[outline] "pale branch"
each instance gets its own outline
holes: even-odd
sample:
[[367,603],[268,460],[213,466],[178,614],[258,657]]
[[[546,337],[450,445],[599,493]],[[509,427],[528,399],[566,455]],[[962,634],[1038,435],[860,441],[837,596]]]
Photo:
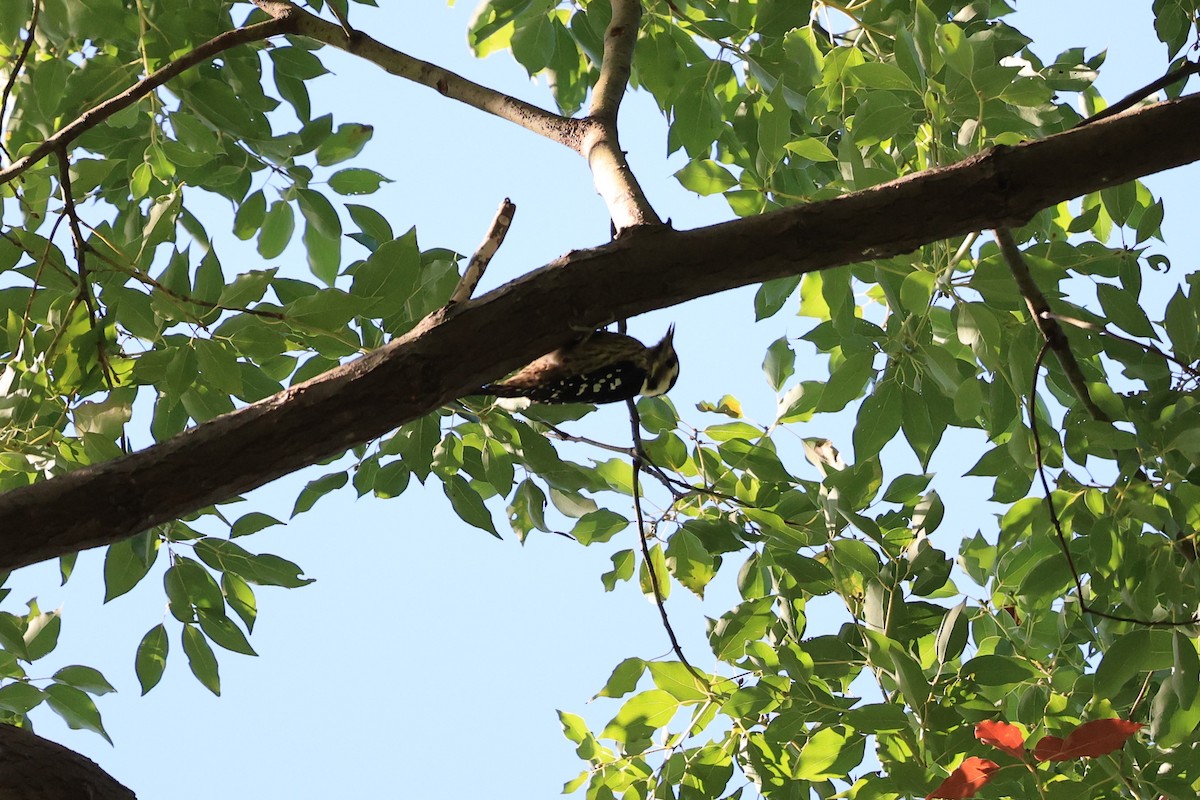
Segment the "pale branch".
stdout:
[[290,31],[292,23],[286,16],[228,31],[218,35],[152,73],[115,96],[86,111],[77,118],[53,134],[27,154],[0,171],[0,184],[8,182],[56,151],[63,151],[70,142],[118,112],[132,105],[166,83],[170,79],[220,53],[240,45],[263,40]]
[[470,259],[462,277],[447,304],[460,304],[470,299],[490,262],[504,241],[515,214],[516,206],[508,197],[503,199],[483,241]]
[[1081,403],[1094,420],[1111,421],[1109,417],[1093,400],[1085,378],[1064,331],[1058,322],[1045,296],[1037,285],[1009,229],[997,228],[994,234],[1020,294],[1024,298],[1031,316],[1049,347],[1053,352],[1071,387]]
[[1182,65],[1168,72],[1158,79],[1132,92],[1119,101],[1080,122],[1077,127],[1093,123],[1119,114],[1133,107],[1139,102],[1176,83],[1200,72],[1200,62],[1185,61]]
[[418,418],[555,348],[579,329],[598,328],[613,321],[740,286],[905,253],[925,244],[983,229],[1020,225],[1046,206],[1199,159],[1200,96],[1190,96],[1015,147],[994,149],[955,164],[828,200],[693,230],[646,229],[595,249],[574,252],[463,305],[461,312],[417,329],[356,360],[264,400],[209,421],[147,449],[0,495],[0,571],[124,539],[138,532],[250,490]]
[[284,0],[254,0],[255,5],[278,21],[287,20],[287,32],[316,40],[373,63],[394,75],[436,90],[443,95],[518,125],[530,131],[579,151],[579,121],[568,118],[471,81],[446,69],[401,52],[357,30],[350,35],[340,26],[322,19]]
[[581,141],[580,153],[587,159],[595,188],[605,203],[618,235],[640,227],[658,226],[662,223],[636,179],[620,145],[616,124],[587,118],[578,121],[586,125]]
[[605,32],[603,58],[597,82],[593,90],[588,116],[606,123],[616,124],[620,104],[629,84],[633,56],[639,28],[639,23],[642,11],[641,0],[611,0],[612,18]]
[[612,17],[605,33],[603,58],[598,79],[593,91],[588,116],[579,122],[583,125],[579,151],[587,160],[595,188],[605,202],[618,235],[631,229],[662,224],[633,174],[620,144],[617,121],[620,104],[628,87],[642,9],[640,0],[611,0]]
[[[269,15],[290,19],[289,32],[319,41],[371,62],[397,76],[434,89],[444,96],[491,114],[572,149],[587,160],[594,184],[618,230],[662,224],[636,180],[620,147],[616,126],[617,101],[610,99],[625,92],[630,67],[611,71],[602,92],[611,100],[604,104],[606,117],[568,118],[473,82],[441,67],[400,52],[359,31],[348,36],[342,28],[297,7],[286,0],[254,0],[255,4]],[[611,25],[606,38],[606,54],[609,50],[608,37],[630,42],[615,48],[614,58],[619,66],[625,46],[631,51],[637,32],[636,14],[625,8],[623,17],[633,17],[632,23],[614,37]],[[628,6],[632,0],[617,0],[617,6]]]

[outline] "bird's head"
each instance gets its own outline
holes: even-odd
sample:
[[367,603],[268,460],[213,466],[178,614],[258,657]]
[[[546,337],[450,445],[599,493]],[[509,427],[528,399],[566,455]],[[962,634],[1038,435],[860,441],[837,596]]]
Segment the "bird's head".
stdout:
[[664,394],[672,388],[678,378],[680,367],[678,358],[673,345],[673,336],[674,326],[671,325],[662,340],[650,349],[647,355],[647,365],[646,376],[640,394],[644,396],[658,396]]

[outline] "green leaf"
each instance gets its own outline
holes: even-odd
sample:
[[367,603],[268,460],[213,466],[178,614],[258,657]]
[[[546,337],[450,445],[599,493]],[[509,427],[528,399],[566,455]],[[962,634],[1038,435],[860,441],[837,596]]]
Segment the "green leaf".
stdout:
[[91,667],[76,665],[60,668],[52,677],[55,682],[69,685],[94,695],[101,695],[116,691],[98,670]]
[[249,512],[238,519],[231,527],[230,536],[234,538],[249,535],[273,526],[285,524],[275,518],[261,512]]
[[391,180],[372,170],[359,168],[342,169],[329,178],[329,187],[341,195],[356,195],[371,194],[378,190],[381,184],[393,182]]
[[264,218],[259,235],[257,248],[260,255],[265,259],[270,259],[278,257],[289,243],[294,232],[295,222],[292,207],[286,202],[278,200],[271,205]]
[[1140,673],[1172,668],[1175,662],[1174,641],[1170,631],[1158,628],[1140,628],[1129,632],[1117,639],[1109,646],[1096,670],[1093,686],[1093,695],[1099,699],[1115,699],[1125,686],[1133,681]]
[[258,655],[249,644],[244,634],[229,617],[222,613],[204,609],[199,609],[197,614],[200,627],[204,634],[213,642],[230,651],[253,656]]
[[625,702],[614,718],[610,721],[601,734],[601,737],[612,739],[618,742],[629,744],[648,739],[654,731],[668,724],[679,708],[680,702],[669,693],[659,689],[652,689],[635,695]]
[[0,687],[0,709],[19,715],[24,715],[48,698],[42,690],[27,683],[18,681]]
[[710,159],[703,158],[689,161],[685,166],[676,172],[674,176],[684,188],[703,196],[720,193],[737,185],[737,180],[727,168]]
[[157,537],[147,534],[141,534],[110,545],[106,551],[104,569],[105,594],[104,603],[128,592],[144,578],[157,558],[159,541]]
[[670,538],[665,553],[667,566],[671,573],[680,583],[703,599],[705,589],[716,574],[716,565],[713,558],[704,548],[699,538],[692,532],[685,528],[677,531]]
[[804,137],[788,142],[785,146],[786,150],[802,158],[817,162],[832,162],[837,161],[837,157],[824,142],[813,138]]
[[628,527],[630,523],[626,518],[610,510],[601,508],[585,514],[580,518],[572,529],[571,534],[576,540],[585,545],[609,540],[615,535]]
[[266,217],[266,202],[264,193],[260,190],[253,193],[240,204],[235,216],[233,232],[239,239],[248,240],[262,227]]
[[177,557],[175,564],[168,569],[164,576],[164,588],[169,600],[169,607],[173,615],[182,622],[191,622],[194,618],[193,609],[198,608],[213,610],[224,610],[224,600],[217,583],[203,566],[189,559]]
[[220,696],[220,681],[217,661],[203,634],[197,627],[191,624],[184,624],[182,632],[182,645],[189,662],[189,666],[193,674],[201,684],[215,695]]
[[491,515],[480,496],[465,479],[458,475],[452,475],[445,478],[443,486],[444,491],[456,513],[462,520],[473,526],[488,532],[497,538],[501,538],[494,525]]
[[345,485],[350,477],[345,470],[337,472],[330,473],[307,483],[298,495],[291,514],[292,518],[311,509],[319,499]]
[[997,686],[1022,683],[1038,677],[1041,673],[1027,661],[1013,657],[998,655],[982,655],[964,662],[960,670],[960,675],[971,678],[977,683],[984,686]]
[[622,697],[635,689],[646,669],[646,662],[639,658],[626,658],[614,669],[609,679],[601,690],[593,699],[600,697],[606,697],[617,698]]
[[69,728],[90,730],[99,734],[112,745],[112,741],[104,729],[100,714],[93,700],[84,692],[72,686],[60,683],[56,683],[49,686],[44,690],[48,704],[67,724]]
[[244,579],[231,573],[224,573],[221,577],[221,588],[227,603],[244,623],[248,631],[252,633],[257,614],[257,603],[252,589]]
[[780,337],[769,346],[763,364],[763,369],[772,388],[777,392],[794,372],[795,356],[788,342],[787,337]]
[[636,562],[634,551],[630,549],[626,549],[617,552],[610,557],[613,564],[613,570],[602,574],[601,579],[606,591],[613,591],[618,580],[627,581],[632,578]]
[[656,686],[672,695],[683,703],[700,703],[709,699],[710,693],[708,685],[697,678],[683,663],[656,661],[647,665]]
[[850,738],[846,733],[832,727],[824,727],[812,734],[801,749],[793,777],[802,780],[827,780],[844,776],[837,770],[829,771],[837,761],[843,750],[849,744]]
[[373,126],[355,123],[341,124],[333,134],[322,140],[316,151],[317,163],[322,166],[329,166],[350,159],[360,152],[373,135]]
[[853,436],[855,457],[860,462],[877,455],[886,443],[892,440],[900,428],[902,411],[899,394],[892,381],[885,381],[876,385],[875,391],[865,398],[859,409]]

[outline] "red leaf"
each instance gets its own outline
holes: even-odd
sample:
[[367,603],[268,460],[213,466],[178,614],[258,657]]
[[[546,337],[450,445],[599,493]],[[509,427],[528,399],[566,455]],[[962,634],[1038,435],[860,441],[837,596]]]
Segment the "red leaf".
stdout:
[[1071,756],[1061,756],[1061,752],[1065,741],[1059,737],[1048,735],[1039,741],[1034,750],[1034,756],[1036,760],[1041,761],[1053,760],[1057,761],[1066,760]]
[[1051,736],[1044,737],[1035,748],[1034,755],[1038,761],[1064,761],[1070,759],[1101,756],[1119,750],[1128,739],[1141,728],[1143,724],[1125,720],[1112,718],[1090,721],[1079,726],[1064,739]]
[[1001,721],[984,721],[977,724],[975,728],[975,736],[981,742],[992,746],[1018,758],[1023,758],[1025,754],[1023,734],[1017,726]]
[[925,799],[942,798],[946,800],[964,800],[972,796],[990,780],[992,775],[1000,767],[995,762],[977,757],[968,757]]

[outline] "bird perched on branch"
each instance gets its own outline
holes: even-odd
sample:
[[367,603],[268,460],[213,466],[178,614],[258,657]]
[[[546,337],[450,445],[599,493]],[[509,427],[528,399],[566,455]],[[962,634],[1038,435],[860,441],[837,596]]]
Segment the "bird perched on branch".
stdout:
[[651,348],[629,335],[597,330],[574,342],[563,346],[535,360],[505,380],[483,387],[479,392],[503,398],[526,398],[533,402],[558,404],[569,403],[609,403],[633,398],[638,395],[657,396],[665,393],[674,385],[679,373],[679,361],[672,342],[673,330],[672,325],[662,340]]

